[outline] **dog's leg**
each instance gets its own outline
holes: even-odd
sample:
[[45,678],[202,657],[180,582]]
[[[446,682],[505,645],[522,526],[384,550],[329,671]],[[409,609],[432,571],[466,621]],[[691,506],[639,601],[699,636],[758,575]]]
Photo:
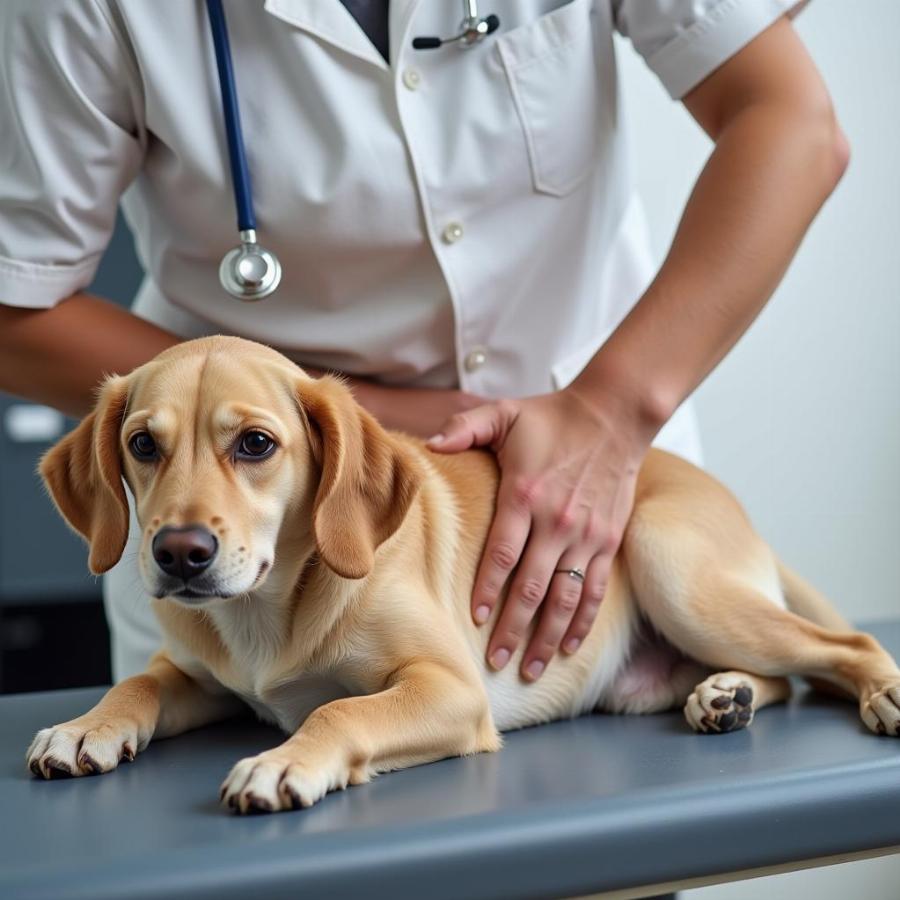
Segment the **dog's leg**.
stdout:
[[220,790],[223,803],[239,812],[288,810],[312,805],[329,791],[368,781],[374,774],[453,756],[499,749],[500,740],[491,720],[487,700],[480,685],[442,664],[420,661],[401,668],[383,692],[336,700],[314,710],[295,734],[277,748],[236,763]]
[[696,686],[688,698],[684,710],[685,718],[694,730],[708,734],[729,732],[748,727],[756,710],[768,704],[787,700],[791,691],[789,680],[781,677],[760,676],[738,671],[729,671],[713,674]]
[[76,719],[39,731],[26,754],[27,764],[34,774],[48,779],[59,773],[75,776],[104,773],[115,769],[122,758],[130,761],[149,744],[152,737],[168,737],[230,716],[241,708],[241,702],[231,694],[214,695],[205,691],[160,653],[152,659],[145,673],[127,679],[112,687],[94,708]]
[[859,702],[862,719],[872,732],[900,736],[900,668],[872,636],[855,631],[830,631],[777,606],[742,573],[708,573],[716,558],[707,556],[686,578],[670,579],[666,584],[649,574],[632,572],[640,603],[649,619],[674,645],[696,659],[721,669],[735,669],[767,676],[800,675],[824,680],[852,693]]
[[[666,454],[648,454],[636,495],[635,509],[624,536],[622,551],[636,602],[652,625],[683,653],[718,670],[737,670],[775,678],[791,675],[819,679],[851,693],[858,700],[862,719],[872,732],[900,736],[900,668],[872,636],[847,628],[840,617],[816,591],[776,561],[770,549],[753,530],[745,513],[725,488],[702,471]],[[788,603],[811,617],[805,618],[783,608],[786,590]]]

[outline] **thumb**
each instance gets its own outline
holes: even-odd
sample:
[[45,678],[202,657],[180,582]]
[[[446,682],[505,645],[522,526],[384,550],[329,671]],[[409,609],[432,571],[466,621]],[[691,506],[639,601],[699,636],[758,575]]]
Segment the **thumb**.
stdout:
[[476,407],[461,413],[456,413],[445,421],[439,432],[427,440],[426,444],[430,449],[444,453],[453,453],[476,447],[490,445],[496,441],[503,429],[502,421],[503,417],[498,404],[492,403]]

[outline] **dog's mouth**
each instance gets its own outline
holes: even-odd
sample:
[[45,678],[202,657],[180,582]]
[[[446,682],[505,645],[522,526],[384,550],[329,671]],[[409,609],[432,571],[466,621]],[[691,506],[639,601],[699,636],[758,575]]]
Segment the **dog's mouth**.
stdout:
[[215,597],[219,597],[221,595],[198,591],[189,588],[185,588],[170,595],[171,596],[176,596],[182,599],[194,599]]
[[241,593],[246,593],[257,588],[264,580],[271,567],[271,560],[263,560],[250,587],[244,590],[235,592],[224,592],[219,585],[189,584],[161,586],[156,595],[159,598],[167,597],[194,606],[200,605],[207,601],[222,600],[229,600]]
[[165,590],[160,596],[175,600],[184,604],[194,606],[202,605],[209,601],[225,600],[230,599],[230,595],[226,595],[220,592],[202,591],[186,587],[175,590]]

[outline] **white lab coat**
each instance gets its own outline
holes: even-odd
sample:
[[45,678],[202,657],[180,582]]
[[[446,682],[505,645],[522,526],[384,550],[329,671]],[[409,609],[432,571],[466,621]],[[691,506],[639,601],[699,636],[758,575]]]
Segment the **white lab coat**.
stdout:
[[[235,215],[214,57],[204,4],[182,0],[5,0],[0,15],[0,303],[47,307],[89,284],[109,237],[120,197],[147,275],[134,312],[186,337],[229,332],[269,343],[299,362],[397,384],[460,388],[489,397],[532,395],[564,387],[576,376],[640,296],[654,274],[641,208],[633,188],[617,85],[613,31],[627,34],[674,98],[681,96],[793,5],[787,0],[482,0],[482,14],[498,14],[501,29],[472,49],[413,50],[413,36],[455,34],[462,8],[450,0],[391,0],[389,66],[338,0],[225,0],[260,239],[281,257],[285,276],[277,294],[255,306],[233,300],[220,289],[216,270],[223,254],[236,243]],[[122,564],[105,580],[118,678],[139,668],[158,638],[140,592],[131,545]],[[698,462],[700,452],[693,413],[686,403],[660,433],[657,443]]]

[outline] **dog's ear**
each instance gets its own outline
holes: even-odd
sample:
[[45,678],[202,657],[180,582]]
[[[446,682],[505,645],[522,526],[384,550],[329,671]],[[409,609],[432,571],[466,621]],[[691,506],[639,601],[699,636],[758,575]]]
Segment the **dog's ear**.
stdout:
[[128,379],[112,375],[101,387],[95,409],[42,457],[38,469],[53,500],[68,524],[90,544],[89,569],[94,575],[106,572],[120,559],[127,539],[129,517],[128,504],[122,481],[122,464],[119,446],[119,437],[128,394]]
[[400,527],[425,474],[414,454],[382,427],[377,420],[356,402],[349,388],[336,378],[327,375],[317,380],[304,380],[297,385],[298,400],[314,429],[318,431],[313,440],[313,453],[322,469],[313,509],[313,530],[319,554],[325,564],[342,577],[358,579],[366,576],[372,568],[375,550]]

